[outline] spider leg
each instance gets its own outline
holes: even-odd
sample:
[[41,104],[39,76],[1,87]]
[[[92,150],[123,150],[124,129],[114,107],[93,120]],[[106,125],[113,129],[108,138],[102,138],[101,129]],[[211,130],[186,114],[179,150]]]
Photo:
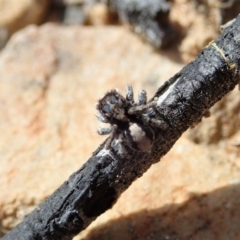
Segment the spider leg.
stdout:
[[147,96],[146,91],[142,90],[141,90],[138,95],[137,106],[145,105],[147,101]]
[[149,125],[156,128],[165,129],[168,127],[166,123],[163,121],[155,118],[151,118],[146,115],[142,115],[141,118],[144,123],[144,124]]
[[97,132],[98,132],[99,135],[107,135],[111,133],[113,128],[111,125],[110,127],[104,128],[99,128]]
[[111,134],[107,140],[105,146],[106,149],[110,149],[111,148],[111,144],[117,133],[117,125],[112,125],[111,127],[112,129]]
[[126,100],[133,104],[134,102],[134,96],[133,89],[131,85],[126,85],[125,89],[126,91]]
[[98,120],[104,123],[108,123],[108,121],[102,114],[98,109],[97,114],[96,116]]
[[155,108],[157,104],[157,101],[153,101],[149,103],[146,103],[148,104],[138,106],[132,107],[128,110],[128,114],[133,115],[138,115],[143,113],[146,112],[147,109],[151,108]]

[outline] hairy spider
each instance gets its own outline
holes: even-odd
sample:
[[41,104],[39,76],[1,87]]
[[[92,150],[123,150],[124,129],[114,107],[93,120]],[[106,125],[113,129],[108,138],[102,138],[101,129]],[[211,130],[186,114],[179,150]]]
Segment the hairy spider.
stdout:
[[108,140],[105,145],[106,149],[110,147],[112,142],[115,137],[120,141],[129,147],[142,152],[150,152],[155,136],[154,132],[152,127],[161,125],[162,121],[156,119],[152,119],[148,117],[147,111],[151,109],[156,107],[157,101],[146,103],[147,99],[146,93],[143,89],[139,93],[137,102],[135,103],[133,98],[134,98],[133,90],[131,86],[127,85],[126,88],[126,99],[116,90],[112,90],[104,95],[98,102],[96,106],[98,112],[97,116],[100,121],[106,123],[110,123],[110,127],[98,129],[98,134],[103,135],[111,134]]

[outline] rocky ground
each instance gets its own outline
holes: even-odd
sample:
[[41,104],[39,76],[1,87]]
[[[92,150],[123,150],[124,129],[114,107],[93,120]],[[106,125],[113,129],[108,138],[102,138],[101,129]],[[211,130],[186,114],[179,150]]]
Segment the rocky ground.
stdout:
[[[156,49],[142,31],[140,35],[133,32],[140,28],[129,23],[105,4],[87,0],[57,0],[47,1],[21,0],[21,5],[13,0],[0,0],[0,43],[2,49],[0,55],[0,160],[0,237],[15,226],[28,213],[49,195],[88,159],[104,138],[97,135],[96,130],[100,125],[95,116],[95,103],[105,92],[113,88],[119,88],[123,93],[125,84],[131,84],[136,92],[140,89],[146,89],[150,98],[162,84],[196,56],[199,51],[218,35],[220,25],[233,17],[239,6],[237,1],[172,0],[168,18],[168,22],[176,35],[167,48]],[[94,240],[123,239],[216,240],[240,240],[239,226],[240,222],[240,155],[240,113],[240,103],[239,90],[235,89],[211,109],[211,117],[203,120],[200,124],[183,135],[168,154],[158,163],[154,165],[124,193],[114,207],[101,216],[74,239]]]

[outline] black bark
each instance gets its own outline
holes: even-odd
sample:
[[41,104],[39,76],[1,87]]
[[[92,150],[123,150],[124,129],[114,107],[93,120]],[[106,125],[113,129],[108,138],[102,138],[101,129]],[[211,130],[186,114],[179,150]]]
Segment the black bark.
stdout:
[[85,163],[81,169],[71,175],[69,179],[47,199],[41,204],[30,214],[19,225],[1,239],[6,240],[20,239],[25,240],[41,239],[50,240],[56,239],[59,240],[67,240],[71,239],[78,233],[89,225],[95,218],[110,208],[111,208],[123,191],[127,189],[135,179],[139,177],[154,163],[158,162],[162,156],[168,152],[176,141],[186,129],[195,122],[198,122],[210,107],[235,87],[239,80],[238,70],[240,65],[240,15],[228,26],[226,26],[223,32],[217,39],[202,50],[195,60],[185,67],[158,90],[155,95],[150,101],[157,101],[157,108],[152,108],[146,113],[150,119],[157,119],[162,121],[164,127],[153,127],[155,138],[152,147],[151,152],[142,152],[132,148],[128,140],[121,142],[118,138],[114,138],[109,149],[106,149],[104,142],[94,153],[92,157]]
[[132,25],[136,32],[140,33],[146,39],[156,48],[163,48],[169,46],[175,39],[177,35],[176,31],[173,27],[169,20],[169,14],[171,5],[168,1],[164,0],[140,0],[136,1],[122,0],[108,0],[108,4],[111,10],[117,13],[121,20],[129,23]]

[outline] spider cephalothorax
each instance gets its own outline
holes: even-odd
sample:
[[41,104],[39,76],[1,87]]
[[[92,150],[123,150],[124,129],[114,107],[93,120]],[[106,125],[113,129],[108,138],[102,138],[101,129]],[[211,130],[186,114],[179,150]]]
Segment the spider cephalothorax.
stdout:
[[155,135],[152,129],[148,123],[152,123],[154,120],[149,119],[146,112],[150,108],[156,106],[156,102],[146,104],[147,97],[146,96],[146,92],[143,90],[139,92],[138,100],[134,104],[133,95],[133,91],[131,86],[126,86],[126,99],[116,90],[112,90],[104,95],[98,102],[96,107],[98,111],[98,115],[97,116],[100,121],[106,123],[110,123],[110,127],[106,128],[102,128],[97,131],[101,135],[112,134],[106,144],[106,147],[109,148],[111,144],[114,137],[116,137],[123,143],[129,147],[136,150],[144,152],[150,152]]
[[102,99],[100,99],[97,105],[97,110],[99,111],[98,116],[99,120],[103,122],[113,124],[119,121],[126,122],[128,121],[127,113],[127,109],[131,106],[129,102],[116,90],[111,90],[111,91],[105,94]]

